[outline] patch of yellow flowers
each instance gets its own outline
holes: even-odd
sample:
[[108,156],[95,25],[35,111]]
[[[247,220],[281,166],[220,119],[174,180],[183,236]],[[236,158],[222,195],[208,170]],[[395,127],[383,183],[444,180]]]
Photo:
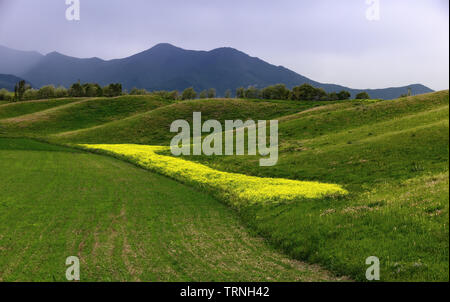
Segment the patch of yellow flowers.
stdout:
[[243,203],[259,203],[288,201],[303,198],[317,198],[329,195],[343,195],[349,193],[340,186],[335,184],[328,184],[316,182],[291,180],[279,178],[264,178],[220,171],[216,170],[204,165],[179,158],[170,156],[161,155],[156,153],[170,149],[168,147],[127,144],[107,145],[103,144],[89,145],[79,145],[89,149],[103,150],[127,157],[138,164],[148,169],[175,179],[182,182],[197,185],[209,190],[218,191],[231,203],[236,206]]

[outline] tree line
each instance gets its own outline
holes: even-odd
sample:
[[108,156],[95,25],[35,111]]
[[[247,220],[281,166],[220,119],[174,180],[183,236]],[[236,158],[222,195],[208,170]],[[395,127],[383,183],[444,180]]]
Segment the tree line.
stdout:
[[[13,101],[56,98],[71,97],[114,97],[122,95],[157,95],[163,98],[171,100],[181,100],[215,98],[217,97],[216,90],[212,88],[197,93],[193,87],[187,88],[180,93],[178,90],[168,91],[163,90],[150,92],[144,89],[133,88],[130,92],[124,91],[120,83],[113,83],[103,87],[95,83],[87,83],[81,84],[79,81],[71,85],[69,89],[61,86],[57,87],[50,85],[44,86],[39,89],[33,89],[24,80],[16,84],[13,93],[3,89],[0,90],[0,100]],[[343,90],[339,92],[335,92],[327,93],[324,89],[315,87],[309,84],[303,84],[289,89],[283,84],[278,84],[259,89],[253,86],[236,88],[235,94],[235,98],[258,99],[291,100],[316,101],[334,101],[350,99],[351,95],[350,92]],[[356,99],[370,99],[370,97],[366,92],[362,92],[356,95]],[[231,90],[226,90],[224,98],[232,98],[233,95]]]
[[[327,93],[324,89],[315,87],[307,83],[293,87],[292,91],[283,84],[278,84],[259,89],[253,86],[246,88],[241,87],[236,90],[236,97],[239,98],[264,99],[289,100],[318,101],[331,101],[346,100],[351,98],[350,92],[343,90],[339,92],[335,92]],[[370,99],[370,96],[366,92],[362,92],[356,95],[356,99]]]
[[75,97],[115,97],[123,94],[121,83],[113,83],[102,87],[98,84],[94,83],[86,83],[82,84],[79,82],[72,84],[69,89],[61,86],[57,87],[50,85],[43,86],[39,89],[35,89],[22,80],[15,85],[14,92],[10,92],[5,89],[0,89],[0,100],[11,101],[11,102],[27,100],[48,99],[54,98]]
[[[339,92],[335,92],[327,93],[324,89],[314,87],[309,84],[304,84],[295,87],[291,90],[287,88],[284,84],[278,84],[259,89],[253,86],[249,86],[248,88],[241,87],[236,89],[235,96],[236,98],[249,99],[264,99],[283,100],[326,101],[331,101],[346,100],[351,98],[350,92],[343,90]],[[216,97],[216,90],[213,88],[197,93],[193,87],[188,87],[180,93],[175,90],[170,92],[166,91],[159,91],[149,92],[144,89],[139,89],[135,88],[130,91],[129,95],[134,95],[157,94],[169,99],[179,100],[214,98]],[[367,92],[361,92],[356,95],[356,99],[371,99]],[[231,90],[227,89],[223,98],[231,98],[232,94]]]

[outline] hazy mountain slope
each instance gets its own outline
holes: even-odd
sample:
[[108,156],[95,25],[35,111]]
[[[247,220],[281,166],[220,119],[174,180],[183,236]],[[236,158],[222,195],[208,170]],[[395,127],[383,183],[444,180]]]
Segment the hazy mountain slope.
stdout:
[[5,74],[0,74],[0,89],[4,88],[10,91],[14,91],[15,84],[22,80],[24,80],[23,79],[13,75]]
[[19,76],[27,72],[37,64],[44,56],[38,52],[28,51],[23,51],[11,49],[0,45],[0,74],[10,74],[14,75]]

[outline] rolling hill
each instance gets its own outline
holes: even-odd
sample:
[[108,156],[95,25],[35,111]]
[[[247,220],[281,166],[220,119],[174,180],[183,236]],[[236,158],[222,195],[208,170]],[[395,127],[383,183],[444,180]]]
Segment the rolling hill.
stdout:
[[[18,52],[4,48],[0,48],[0,73],[11,73],[29,80],[38,87],[49,84],[68,86],[79,80],[83,82],[97,82],[102,85],[120,81],[128,91],[134,87],[150,90],[181,90],[192,86],[198,91],[210,88],[215,88],[220,96],[228,89],[234,90],[239,87],[256,86],[260,88],[279,83],[283,83],[290,88],[304,83],[308,83],[324,89],[328,92],[337,92],[344,89],[349,91],[354,95],[364,90],[349,88],[334,84],[320,83],[301,75],[281,66],[276,66],[232,48],[220,48],[209,51],[197,51],[181,49],[172,45],[162,43],[142,52],[126,58],[106,61],[98,58],[92,58],[82,59],[68,56],[55,52],[43,56],[36,53]],[[389,99],[396,98],[406,93],[410,87],[413,94],[420,94],[433,91],[421,84],[412,84],[408,86],[382,89],[374,89],[368,90],[372,98]],[[14,65],[9,64],[8,57],[16,61],[23,56],[23,62],[14,69]],[[6,53],[4,59],[1,53]]]
[[[169,104],[170,102],[154,96],[124,96],[113,98],[88,98],[74,99],[48,100],[32,102],[22,102],[19,104],[8,104],[0,106],[0,116],[6,117],[0,120],[0,133],[6,133],[10,136],[23,135],[26,133],[29,136],[41,136],[55,133],[82,129],[92,127],[116,120],[121,119],[141,113]],[[17,112],[22,112],[22,115],[17,115]],[[27,114],[24,112],[32,112]]]
[[[24,183],[32,183],[31,188],[53,200],[64,200],[60,207],[66,210],[65,204],[77,204],[83,215],[68,218],[85,226],[91,221],[102,221],[98,226],[85,227],[85,237],[79,237],[66,249],[88,255],[98,245],[97,252],[115,256],[103,258],[124,268],[113,280],[143,277],[157,281],[162,269],[170,273],[171,280],[197,280],[192,266],[187,267],[181,258],[199,259],[194,264],[202,273],[205,242],[215,242],[220,250],[224,243],[215,236],[227,222],[223,212],[218,212],[206,195],[198,195],[201,202],[195,203],[186,185],[194,186],[196,191],[209,194],[222,202],[228,203],[214,188],[188,182],[176,187],[177,192],[145,190],[157,184],[170,191],[176,184],[164,177],[156,178],[151,172],[132,169],[119,160],[124,160],[146,169],[154,162],[152,158],[141,160],[121,154],[99,152],[102,156],[71,148],[81,143],[100,144],[139,144],[167,146],[174,134],[169,132],[170,122],[181,118],[191,121],[193,111],[202,111],[204,119],[279,119],[279,161],[274,167],[258,167],[258,156],[184,156],[185,164],[225,172],[265,178],[278,178],[336,184],[348,191],[347,195],[316,198],[301,198],[273,203],[243,203],[235,209],[247,228],[293,259],[319,264],[337,276],[346,276],[359,281],[365,281],[365,258],[375,255],[381,259],[381,281],[448,281],[449,233],[448,217],[449,213],[449,94],[448,90],[392,100],[351,100],[332,103],[300,101],[213,99],[171,102],[145,97],[122,97],[108,101],[103,98],[85,99],[47,108],[31,108],[25,101],[23,111],[0,104],[0,137],[31,137],[65,146],[61,152],[48,152],[40,155],[25,150],[61,148],[54,145],[35,146],[29,139],[19,143],[11,138],[0,139],[1,156],[13,164],[4,164],[4,176],[6,208],[0,221],[8,221],[8,211],[20,211],[21,206],[33,210],[19,226],[26,228],[31,219],[59,209],[55,203],[46,203],[46,198],[39,198],[38,204],[47,206],[34,208],[27,192],[16,188]],[[247,257],[242,258],[225,245],[229,258],[212,255],[226,273],[222,275],[207,270],[209,279],[228,280],[235,261],[250,261]],[[146,272],[136,272],[134,262],[145,268],[144,255],[164,254],[169,249],[168,259],[159,259],[156,275]],[[100,275],[112,276],[93,258],[88,256],[89,276],[95,279]],[[39,174],[34,173],[34,162],[39,163],[53,180],[43,192]],[[116,226],[119,219],[129,219],[124,225],[133,230],[119,229],[116,239],[108,237],[110,225]],[[178,231],[186,237],[194,233],[207,241],[192,239],[193,249],[179,242]],[[17,263],[17,257],[27,256],[32,250],[9,254],[5,263]],[[46,238],[52,238],[40,220],[32,229]],[[292,280],[291,268],[279,272],[277,279]],[[144,234],[160,231],[156,241]],[[75,191],[82,201],[79,205],[70,193]],[[172,156],[163,147],[158,155]],[[254,255],[273,268],[263,255]],[[128,186],[131,196],[123,193],[122,186]],[[251,261],[246,265],[257,274],[267,277],[256,272]],[[72,180],[57,175],[65,175],[71,171]],[[181,220],[176,214],[187,211]],[[144,251],[132,260],[132,254]],[[210,233],[204,225],[214,227]],[[13,200],[21,200],[15,208]],[[24,179],[13,178],[20,173]],[[203,224],[203,214],[209,218]],[[240,243],[233,248],[244,248]],[[54,219],[55,227],[61,225]],[[33,242],[38,247],[43,243]]]

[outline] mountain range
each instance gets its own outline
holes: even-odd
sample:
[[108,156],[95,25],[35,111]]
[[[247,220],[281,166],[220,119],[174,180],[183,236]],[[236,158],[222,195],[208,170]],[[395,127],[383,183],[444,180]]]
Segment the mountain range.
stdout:
[[193,87],[198,91],[210,88],[216,88],[218,95],[224,95],[227,89],[234,91],[239,87],[255,86],[260,88],[275,84],[282,83],[289,88],[305,83],[322,88],[328,92],[338,92],[342,90],[348,90],[353,96],[362,91],[367,91],[372,98],[389,99],[397,98],[411,89],[412,94],[421,94],[433,91],[429,88],[420,84],[414,84],[402,87],[394,87],[382,89],[355,89],[333,84],[320,83],[281,66],[276,66],[232,48],[225,47],[207,51],[200,51],[186,50],[166,43],[162,43],[140,53],[122,59],[104,60],[97,58],[77,58],[68,56],[55,52],[45,55],[35,52],[14,50],[0,45],[0,74],[12,75],[25,79],[36,87],[52,84],[56,86],[61,85],[67,87],[79,80],[83,82],[93,82],[105,85],[115,82],[121,83],[125,89],[144,88],[150,91],[157,90],[177,90],[181,91],[188,87]]

